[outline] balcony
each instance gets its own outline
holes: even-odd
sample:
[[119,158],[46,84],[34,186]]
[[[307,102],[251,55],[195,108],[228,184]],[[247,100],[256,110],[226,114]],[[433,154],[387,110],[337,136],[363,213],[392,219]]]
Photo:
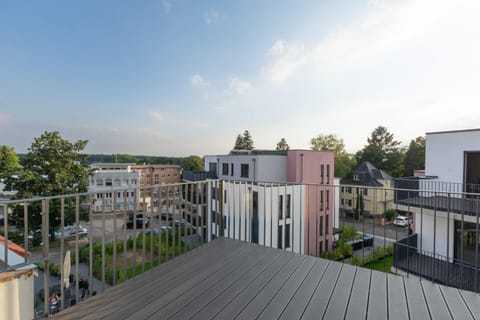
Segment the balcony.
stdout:
[[[428,277],[410,277],[408,270],[405,277],[358,267],[364,264],[374,252],[382,251],[379,262],[387,264],[387,246],[397,243],[393,253],[395,264],[388,272],[400,272],[401,262],[410,258],[415,244],[399,242],[408,236],[408,229],[380,223],[378,218],[384,215],[377,205],[370,207],[371,218],[364,216],[354,219],[342,216],[346,209],[340,200],[340,186],[211,180],[162,186],[152,194],[156,199],[148,212],[141,212],[144,190],[137,190],[132,213],[125,207],[114,205],[112,212],[94,212],[93,205],[97,195],[89,193],[54,197],[7,201],[0,204],[8,214],[2,222],[6,248],[11,247],[7,240],[22,235],[19,244],[29,248],[37,233],[42,246],[31,248],[31,254],[24,257],[22,263],[13,264],[5,250],[3,271],[10,272],[32,263],[43,266],[32,292],[37,317],[53,314],[60,319],[137,319],[160,318],[184,319],[267,318],[278,319],[323,318],[434,319],[448,314],[451,318],[473,318],[480,313],[480,299],[477,294],[432,283]],[[334,235],[334,230],[345,230],[354,225],[360,237],[368,236],[370,243],[333,261],[322,259],[345,244],[341,243],[342,233]],[[60,238],[53,240],[52,221],[58,221],[60,226],[75,225],[74,232],[68,235],[60,229]],[[364,195],[392,194],[392,190],[373,188]],[[41,230],[31,230],[36,214],[41,216]],[[116,194],[128,191],[112,188],[112,202],[116,204]],[[139,220],[130,229],[124,228],[130,217]],[[58,268],[57,276],[49,276],[51,268]],[[88,230],[86,237],[82,237],[82,228]],[[50,300],[52,293],[57,297],[53,304]],[[103,206],[108,206],[104,195]]]

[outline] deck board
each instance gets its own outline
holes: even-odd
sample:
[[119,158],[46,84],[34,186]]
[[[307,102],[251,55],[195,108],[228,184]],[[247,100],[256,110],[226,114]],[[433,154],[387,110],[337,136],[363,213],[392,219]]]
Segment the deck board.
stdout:
[[108,320],[129,319],[292,319],[388,319],[394,320],[413,319],[480,319],[480,295],[473,293],[437,285],[430,282],[373,271],[349,265],[228,239],[220,238],[197,248],[90,299],[69,308],[55,315],[54,319],[104,319]]

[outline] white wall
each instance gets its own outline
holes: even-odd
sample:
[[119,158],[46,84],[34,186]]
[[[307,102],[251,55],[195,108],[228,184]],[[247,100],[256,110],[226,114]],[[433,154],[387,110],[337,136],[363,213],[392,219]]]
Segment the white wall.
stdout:
[[[418,235],[418,241],[417,248],[423,252],[434,253],[447,258],[447,245],[448,247],[448,259],[452,261],[454,254],[454,216],[450,215],[449,220],[444,213],[438,213],[435,215],[432,210],[428,210],[424,209],[422,214],[418,213],[416,214],[415,231]],[[449,234],[449,240],[447,243],[447,234]],[[435,240],[435,249],[434,246],[434,238]]]
[[[285,182],[287,179],[287,157],[282,155],[220,155],[216,156],[206,156],[204,161],[206,170],[209,168],[209,163],[213,162],[217,163],[217,173],[219,179],[234,180],[239,180],[244,181],[248,180],[259,181],[272,181]],[[241,177],[241,164],[249,164],[249,177]],[[228,175],[223,175],[223,165],[224,163],[228,164]],[[234,166],[233,177],[231,173],[231,166],[232,162]]]
[[427,133],[426,138],[426,157],[425,161],[426,175],[437,176],[439,181],[444,181],[458,183],[463,183],[464,167],[464,151],[480,151],[480,130],[474,130],[472,131],[446,132],[444,133]]
[[[0,281],[0,299],[1,303],[0,312],[0,319],[17,320],[30,320],[34,318],[34,287],[33,274],[27,275],[28,274],[14,277],[6,281]],[[6,276],[5,274],[1,276]]]
[[[278,238],[278,226],[284,226],[285,223],[290,225],[290,238],[291,246],[285,250],[304,253],[304,206],[305,202],[301,197],[304,193],[304,187],[300,185],[274,186],[253,185],[253,191],[258,191],[258,236],[259,244],[269,247],[277,248]],[[250,241],[251,232],[252,202],[251,183],[243,184],[229,182],[225,182],[225,188],[227,195],[224,205],[224,215],[226,216],[225,235],[227,237],[244,241]],[[286,194],[291,194],[291,218],[286,218],[284,205],[284,219],[279,219],[279,196],[283,195],[284,202],[285,204]],[[216,201],[211,209],[215,210]]]

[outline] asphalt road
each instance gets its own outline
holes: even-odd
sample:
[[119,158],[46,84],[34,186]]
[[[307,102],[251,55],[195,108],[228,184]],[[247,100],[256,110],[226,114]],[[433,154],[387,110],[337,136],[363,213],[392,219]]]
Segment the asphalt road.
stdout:
[[339,222],[340,226],[347,225],[354,226],[357,231],[372,235],[377,239],[385,239],[392,242],[402,239],[408,236],[408,228],[404,227],[399,227],[392,224],[385,225],[383,226],[377,222],[379,221],[372,219],[365,219],[362,221],[356,221],[352,219],[348,218],[341,218]]

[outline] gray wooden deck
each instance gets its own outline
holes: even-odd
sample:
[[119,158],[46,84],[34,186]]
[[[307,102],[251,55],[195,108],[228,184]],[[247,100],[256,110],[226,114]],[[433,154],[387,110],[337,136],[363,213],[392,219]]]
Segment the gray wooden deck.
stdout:
[[220,238],[191,251],[139,276],[56,315],[56,319],[292,319],[480,319],[480,295],[410,278],[405,278],[339,263],[228,239]]

